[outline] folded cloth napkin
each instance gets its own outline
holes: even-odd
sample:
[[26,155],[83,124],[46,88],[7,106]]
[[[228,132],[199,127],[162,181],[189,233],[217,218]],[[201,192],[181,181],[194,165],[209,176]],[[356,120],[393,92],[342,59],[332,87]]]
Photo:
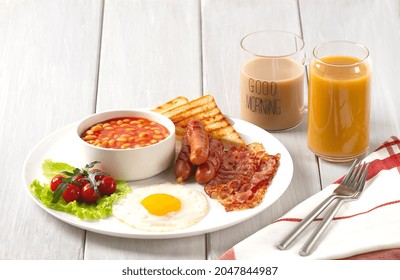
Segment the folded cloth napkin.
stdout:
[[[239,243],[222,255],[220,259],[240,260],[251,259],[265,260],[269,258],[274,259],[284,258],[286,260],[290,258],[331,259],[400,259],[400,139],[392,135],[391,138],[366,157],[364,161],[370,163],[365,189],[360,199],[348,203],[344,203],[324,234],[323,239],[308,257],[300,257],[298,252],[322,218],[318,218],[300,235],[288,249],[283,251],[276,249],[276,245],[311,211],[321,202],[333,192],[342,178],[325,188],[320,192],[301,203],[279,219]],[[323,217],[326,210],[320,215]]]

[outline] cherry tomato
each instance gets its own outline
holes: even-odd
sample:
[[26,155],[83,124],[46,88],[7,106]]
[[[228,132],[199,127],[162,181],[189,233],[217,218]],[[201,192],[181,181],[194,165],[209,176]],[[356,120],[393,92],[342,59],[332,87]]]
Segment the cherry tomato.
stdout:
[[86,184],[82,187],[81,192],[81,197],[84,202],[89,203],[94,203],[100,198],[100,194],[96,193],[94,188],[91,187],[90,184]]
[[[106,175],[99,174],[97,175],[95,175],[95,180],[98,181],[102,180],[105,176]],[[99,169],[92,169],[91,172],[101,172],[101,170]]]
[[62,174],[57,174],[59,175],[55,175],[51,180],[50,183],[50,187],[53,192],[55,191],[62,182],[62,178],[64,178],[66,177]]
[[73,181],[78,183],[79,185],[78,187],[82,188],[86,183],[87,182],[88,182],[83,175],[79,174],[80,175],[77,175]]
[[77,186],[73,184],[69,184],[65,190],[62,195],[62,197],[65,201],[69,203],[70,202],[77,200],[80,196],[80,188]]
[[104,176],[101,180],[99,185],[98,188],[100,192],[104,195],[110,195],[114,193],[116,189],[116,183],[114,179],[112,177],[108,176]]

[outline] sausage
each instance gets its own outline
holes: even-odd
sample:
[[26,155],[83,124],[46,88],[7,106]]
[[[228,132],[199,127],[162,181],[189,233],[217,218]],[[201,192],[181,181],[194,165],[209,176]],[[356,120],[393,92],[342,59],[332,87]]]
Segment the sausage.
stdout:
[[191,163],[195,165],[199,165],[203,163],[207,160],[209,153],[209,139],[206,131],[203,125],[200,121],[195,119],[191,119],[188,124],[187,129],[187,136],[190,147],[190,159]]
[[194,166],[193,165],[190,161],[190,146],[187,137],[183,137],[182,142],[181,149],[175,162],[174,169],[174,173],[178,183],[182,183],[182,182],[190,177],[194,170]]
[[210,137],[209,142],[210,150],[208,159],[202,164],[198,166],[195,175],[197,182],[202,184],[207,183],[212,180],[215,176],[218,170],[221,163],[224,150],[224,146],[221,140]]

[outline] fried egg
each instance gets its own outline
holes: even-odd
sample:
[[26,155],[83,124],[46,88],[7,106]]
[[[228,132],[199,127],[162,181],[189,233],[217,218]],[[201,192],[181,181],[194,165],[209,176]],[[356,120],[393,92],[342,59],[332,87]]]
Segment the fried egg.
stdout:
[[137,229],[146,231],[159,232],[163,232],[186,228],[199,222],[208,213],[208,204],[205,195],[196,190],[186,187],[169,183],[166,183],[158,185],[141,187],[137,187],[125,197],[115,203],[113,207],[113,215],[121,221]]

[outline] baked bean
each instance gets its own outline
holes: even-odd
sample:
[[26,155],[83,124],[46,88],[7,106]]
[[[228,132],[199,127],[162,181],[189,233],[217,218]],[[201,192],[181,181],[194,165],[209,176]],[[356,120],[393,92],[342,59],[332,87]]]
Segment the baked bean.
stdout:
[[129,148],[132,146],[128,143],[126,143],[120,146],[122,147],[120,148],[125,149]]
[[91,130],[92,131],[94,132],[102,130],[104,128],[100,125],[96,125],[92,127]]
[[151,135],[147,132],[141,132],[138,136],[141,138],[145,138],[150,136]]
[[91,134],[84,136],[84,140],[93,140],[97,138],[95,135]]
[[101,123],[97,123],[89,128],[82,134],[81,138],[88,143],[100,147],[106,148],[123,149],[138,148],[148,146],[159,142],[168,137],[170,133],[165,127],[158,123],[147,119],[134,117],[129,118],[123,117],[125,118],[118,118],[107,120]]

